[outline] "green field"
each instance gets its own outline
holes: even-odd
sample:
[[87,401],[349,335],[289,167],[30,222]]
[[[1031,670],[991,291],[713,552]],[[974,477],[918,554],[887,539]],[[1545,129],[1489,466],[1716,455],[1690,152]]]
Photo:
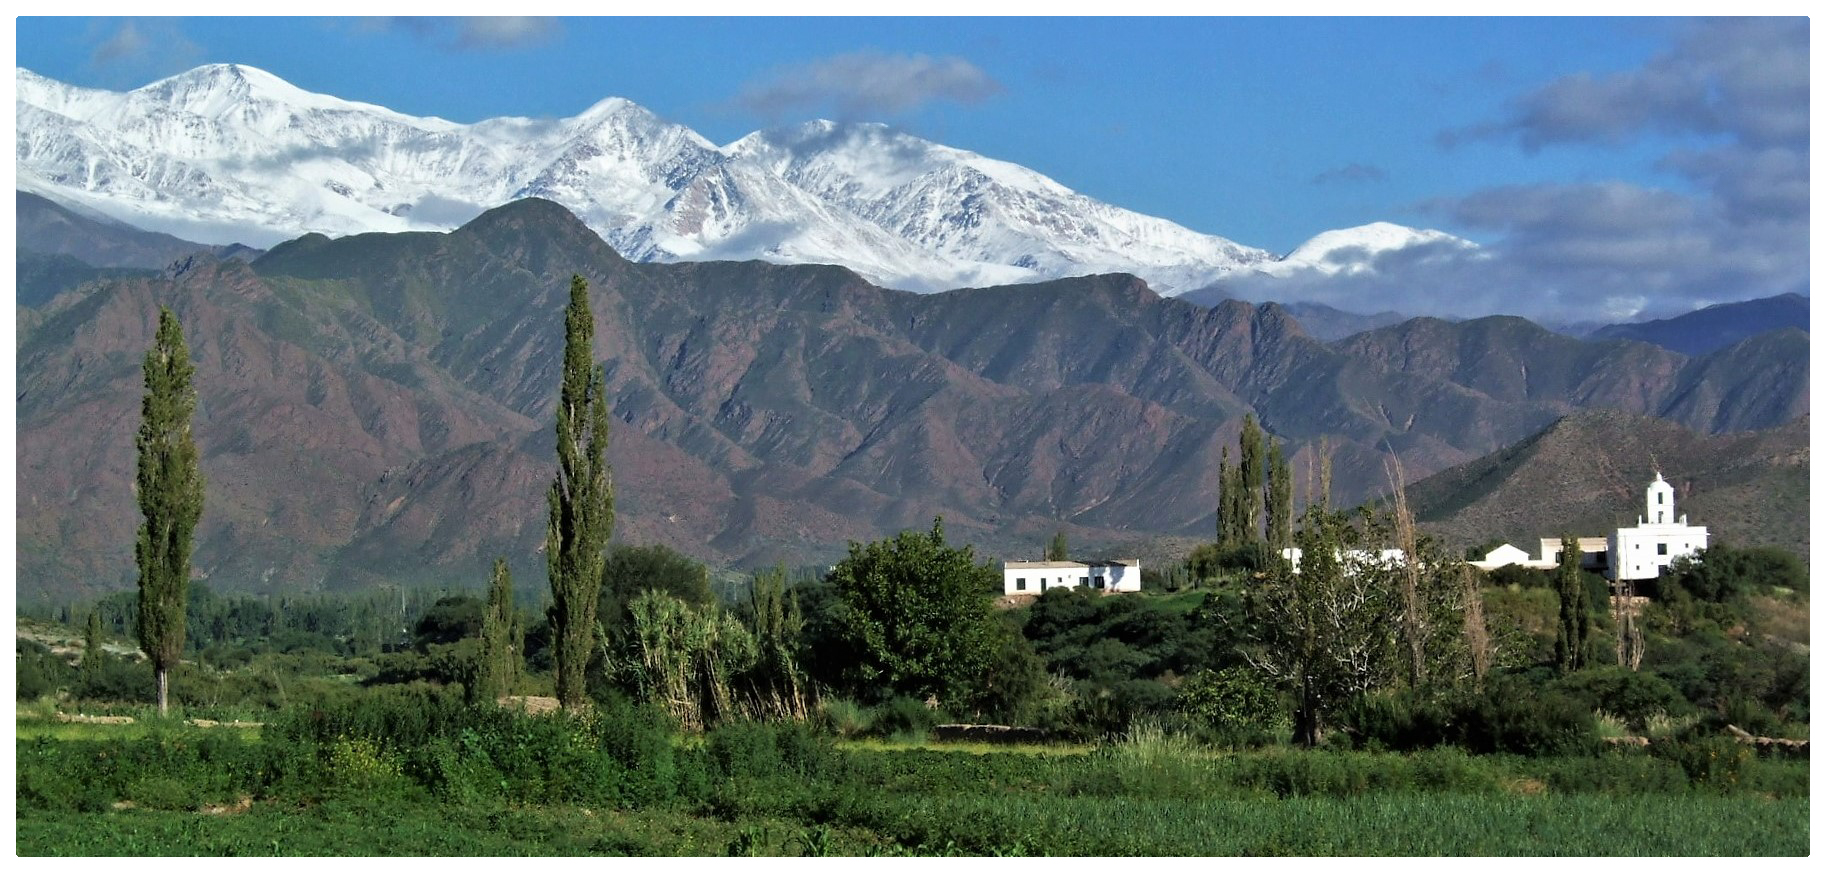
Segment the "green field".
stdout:
[[[1736,754],[1715,765],[1626,750],[1566,759],[1474,756],[1454,750],[1393,753],[1273,750],[1230,754],[1197,750],[1168,740],[1006,749],[972,746],[964,750],[843,742],[794,726],[738,724],[686,742],[632,709],[587,722],[492,713],[471,722],[350,717],[280,723],[260,742],[240,731],[140,727],[99,739],[104,727],[18,739],[18,853],[27,856],[182,855],[1079,855],[1796,855],[1809,852],[1809,764]],[[391,744],[364,736],[382,730],[430,735]]]

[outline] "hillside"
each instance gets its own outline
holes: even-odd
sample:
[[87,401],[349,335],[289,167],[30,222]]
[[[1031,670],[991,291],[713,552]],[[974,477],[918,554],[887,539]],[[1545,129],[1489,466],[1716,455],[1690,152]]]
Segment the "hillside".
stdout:
[[[420,583],[483,578],[491,557],[505,554],[528,584],[539,578],[563,304],[570,274],[588,277],[616,423],[611,442],[622,541],[661,542],[721,565],[810,564],[839,557],[846,541],[872,539],[943,515],[952,534],[993,554],[1031,554],[1059,527],[1082,549],[1130,548],[1153,536],[1202,536],[1212,529],[1217,462],[1248,412],[1288,445],[1295,469],[1309,468],[1321,437],[1334,447],[1337,498],[1353,501],[1384,489],[1383,452],[1398,451],[1413,478],[1467,462],[1529,435],[1582,404],[1661,403],[1676,389],[1708,397],[1708,378],[1757,379],[1754,366],[1705,367],[1645,345],[1665,366],[1632,373],[1633,356],[1600,349],[1578,372],[1517,391],[1498,381],[1344,350],[1309,337],[1281,306],[1225,302],[1211,309],[1162,297],[1122,274],[924,295],[882,290],[843,268],[739,262],[632,264],[559,205],[530,199],[491,211],[451,233],[368,234],[335,240],[312,234],[280,245],[250,265],[199,258],[155,276],[86,286],[33,310],[18,353],[20,597],[61,597],[131,584],[132,441],[142,356],[161,302],[178,311],[197,361],[198,437],[210,490],[195,565],[222,589],[315,589],[393,579]],[[1805,339],[1767,352],[1799,360],[1756,415],[1805,408]],[[1699,401],[1688,411],[1705,430],[1742,427],[1749,416]],[[1562,347],[1513,351],[1530,371],[1549,372]],[[1414,348],[1413,360],[1462,354],[1463,343],[1440,342],[1438,352]],[[1623,381],[1636,391],[1586,391]]]
[[1756,335],[1790,328],[1808,332],[1810,328],[1810,298],[1789,293],[1767,298],[1715,305],[1670,318],[1642,322],[1607,325],[1594,332],[1590,338],[1609,339],[1631,339],[1651,343],[1686,354],[1697,355],[1712,352]]
[[1418,481],[1408,489],[1410,501],[1423,528],[1460,547],[1500,539],[1536,553],[1537,539],[1571,531],[1588,536],[1606,535],[1617,526],[1636,524],[1644,489],[1657,468],[1677,487],[1680,513],[1689,515],[1691,524],[1708,526],[1713,539],[1737,545],[1774,545],[1803,555],[1809,553],[1809,415],[1803,415],[1774,429],[1716,435],[1703,435],[1664,420],[1609,411],[1579,411],[1498,452]]

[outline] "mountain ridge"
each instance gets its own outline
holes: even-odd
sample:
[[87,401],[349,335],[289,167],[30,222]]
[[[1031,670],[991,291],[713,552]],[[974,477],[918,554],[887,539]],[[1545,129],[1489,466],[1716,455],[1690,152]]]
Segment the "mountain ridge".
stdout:
[[[753,259],[846,264],[884,286],[921,290],[1005,284],[1107,272],[1134,272],[1165,294],[1208,285],[1222,275],[1275,260],[1266,252],[1088,198],[1033,170],[872,124],[819,122],[755,132],[722,147],[623,98],[608,97],[572,118],[541,120],[507,117],[460,124],[305,91],[247,65],[215,63],[124,93],[72,87],[17,68],[19,189],[104,212],[142,227],[214,242],[229,241],[229,227],[261,228],[260,238],[233,240],[267,245],[311,231],[339,235],[373,231],[447,230],[495,205],[531,195],[561,201],[619,250],[635,260]],[[1426,240],[1437,231],[1407,231]]]
[[[662,542],[718,564],[807,564],[840,557],[842,543],[927,525],[934,514],[989,554],[1026,554],[1058,527],[1087,548],[1141,547],[1150,540],[1201,539],[1214,527],[1215,467],[1248,413],[1286,442],[1295,468],[1315,467],[1317,441],[1330,441],[1339,500],[1361,499],[1385,487],[1382,460],[1395,450],[1415,477],[1481,457],[1611,393],[1577,391],[1597,374],[1541,382],[1530,392],[1488,395],[1506,382],[1460,366],[1429,369],[1354,355],[1307,335],[1283,307],[1230,301],[1208,308],[1159,295],[1134,275],[1108,275],[923,295],[878,288],[846,268],[741,262],[636,263],[623,258],[564,207],[529,200],[488,212],[454,232],[299,237],[246,264],[205,259],[152,278],[87,285],[50,301],[19,348],[20,596],[50,596],[75,582],[116,587],[131,582],[131,409],[137,406],[138,364],[161,302],[175,306],[193,340],[199,390],[198,437],[211,490],[197,553],[198,570],[221,586],[283,590],[484,576],[491,555],[508,554],[516,572],[537,579],[555,383],[569,276],[588,278],[615,423],[612,444],[622,541]],[[1733,410],[1695,403],[1705,427],[1742,428],[1805,401],[1804,382],[1785,385],[1787,400]],[[1698,376],[1753,379],[1756,354]],[[1804,361],[1804,339],[1756,352]],[[1438,359],[1455,360],[1464,343],[1441,341]],[[1522,341],[1513,354],[1559,354]]]

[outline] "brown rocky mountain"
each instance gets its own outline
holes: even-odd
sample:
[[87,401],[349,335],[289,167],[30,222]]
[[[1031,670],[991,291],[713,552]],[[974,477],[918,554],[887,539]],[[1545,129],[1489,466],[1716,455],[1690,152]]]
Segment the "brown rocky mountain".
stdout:
[[1583,410],[1561,419],[1536,434],[1478,460],[1434,475],[1409,487],[1409,500],[1422,527],[1454,545],[1471,546],[1499,539],[1536,553],[1538,538],[1558,536],[1566,530],[1595,537],[1637,522],[1646,485],[1659,470],[1677,488],[1679,513],[1689,515],[1691,524],[1707,526],[1713,539],[1739,546],[1774,545],[1803,555],[1809,553],[1809,415],[1802,415],[1774,429],[1713,435],[1697,433],[1666,420],[1606,410]]
[[[1806,410],[1805,340],[1761,351],[1784,363],[1701,364],[1639,343],[1572,343],[1590,358],[1573,374],[1513,385],[1465,360],[1465,341],[1431,352],[1412,339],[1403,355],[1309,338],[1281,306],[1226,302],[1211,308],[1157,296],[1132,276],[1107,276],[923,295],[877,289],[843,268],[742,263],[630,264],[556,204],[531,199],[492,211],[452,233],[298,238],[247,264],[200,259],[157,277],[94,285],[60,296],[23,319],[19,350],[19,596],[58,598],[131,584],[132,446],[142,356],[161,302],[180,314],[198,364],[199,434],[209,491],[195,564],[221,588],[327,588],[384,580],[478,584],[494,555],[506,555],[529,583],[543,575],[544,491],[552,468],[550,423],[569,275],[588,277],[617,424],[612,440],[620,540],[665,543],[720,564],[813,563],[839,556],[847,540],[878,537],[943,515],[954,537],[1009,556],[1034,552],[1061,526],[1082,552],[1212,529],[1217,459],[1249,411],[1292,447],[1295,468],[1308,467],[1320,436],[1334,446],[1338,497],[1351,500],[1384,490],[1382,457],[1397,450],[1413,478],[1481,457],[1542,428],[1571,409],[1705,394],[1713,377],[1776,399],[1745,410],[1697,400],[1684,407],[1704,430],[1767,426]],[[1522,345],[1499,359],[1534,372],[1556,371],[1565,349]]]

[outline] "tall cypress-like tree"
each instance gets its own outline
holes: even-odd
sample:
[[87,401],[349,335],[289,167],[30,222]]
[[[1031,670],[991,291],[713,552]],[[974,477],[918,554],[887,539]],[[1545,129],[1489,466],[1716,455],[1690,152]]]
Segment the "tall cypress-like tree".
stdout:
[[142,421],[136,438],[138,503],[144,520],[138,531],[135,554],[139,574],[138,633],[141,646],[154,667],[160,716],[168,714],[169,672],[177,663],[184,646],[187,591],[194,531],[203,507],[204,485],[191,426],[197,398],[191,381],[194,371],[179,322],[170,309],[161,306],[156,337],[142,364],[146,391],[142,404]]
[[1562,543],[1559,564],[1554,577],[1559,603],[1559,620],[1555,646],[1555,662],[1562,675],[1582,669],[1587,663],[1590,631],[1589,604],[1582,577],[1580,547],[1577,539],[1568,533],[1561,537]]
[[595,639],[596,608],[604,560],[603,551],[611,535],[614,516],[611,474],[606,458],[608,415],[604,371],[592,362],[593,318],[589,307],[587,282],[580,276],[573,276],[565,322],[566,333],[561,385],[556,417],[558,472],[548,493],[549,513],[547,552],[550,583],[553,595],[552,624],[554,632],[557,694],[563,707],[573,708],[585,702],[585,670]]
[[1234,471],[1228,462],[1229,456],[1228,446],[1223,446],[1219,468],[1218,533],[1218,543],[1221,548],[1234,544],[1236,527],[1235,518],[1237,510],[1234,491]]
[[494,700],[509,695],[518,676],[522,636],[513,605],[512,582],[510,571],[505,558],[497,558],[491,580],[486,609],[483,614],[481,667],[476,681],[477,687],[474,694],[478,699]]
[[1263,488],[1266,470],[1266,456],[1263,449],[1263,432],[1251,413],[1244,420],[1239,441],[1240,456],[1238,465],[1239,541],[1244,543],[1261,542],[1261,522],[1263,498]]
[[1068,561],[1068,544],[1065,532],[1061,529],[1057,531],[1045,551],[1045,560],[1050,561]]
[[1286,460],[1283,443],[1275,439],[1271,444],[1268,461],[1267,508],[1267,543],[1276,555],[1282,550],[1291,546],[1292,534],[1292,487],[1290,466]]
[[106,658],[106,654],[103,644],[103,632],[99,609],[92,608],[88,614],[84,638],[84,649],[81,664],[81,674],[85,679],[98,673]]

